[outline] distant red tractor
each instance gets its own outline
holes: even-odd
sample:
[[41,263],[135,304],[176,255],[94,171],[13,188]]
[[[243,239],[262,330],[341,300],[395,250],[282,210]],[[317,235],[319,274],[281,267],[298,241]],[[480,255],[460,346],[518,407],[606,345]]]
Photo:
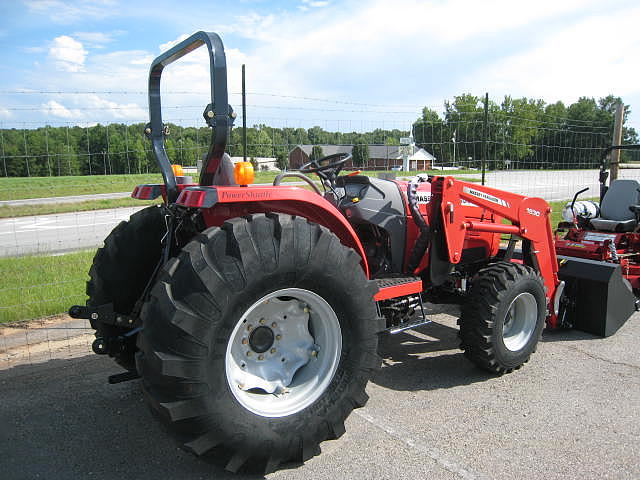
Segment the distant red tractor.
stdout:
[[[368,401],[365,386],[379,365],[378,334],[385,331],[393,333],[428,323],[421,305],[424,300],[461,304],[460,339],[465,356],[485,370],[502,375],[521,367],[535,350],[544,326],[557,327],[561,307],[577,300],[565,296],[577,279],[563,269],[592,270],[588,260],[571,259],[558,266],[547,204],[543,199],[525,197],[445,176],[407,182],[372,178],[355,174],[339,175],[348,156],[336,155],[307,163],[299,171],[280,174],[270,186],[252,185],[251,165],[241,162],[234,167],[224,150],[235,115],[228,103],[224,49],[218,35],[200,31],[155,59],[149,74],[150,123],[147,128],[165,185],[138,185],[132,196],[146,200],[163,195],[164,205],[145,208],[115,228],[97,252],[89,274],[87,305],[71,307],[73,317],[90,319],[96,333],[94,352],[111,356],[128,372],[110,377],[112,383],[140,377],[148,403],[186,442],[186,447],[197,454],[213,453],[228,470],[250,469],[269,472],[288,462],[302,462],[317,454],[321,441],[341,437],[348,414]],[[212,101],[205,109],[204,118],[212,130],[211,146],[202,167],[199,184],[186,184],[174,175],[163,143],[166,130],[161,118],[160,81],[164,67],[203,44],[209,49]],[[622,324],[633,310],[633,297],[623,284],[619,264],[603,282],[622,300],[615,307],[604,297],[605,314],[591,313],[591,321],[613,328]],[[306,183],[308,189],[281,183],[289,176]],[[324,192],[306,175],[313,173],[320,178]],[[512,236],[508,246],[500,246],[503,234]]]

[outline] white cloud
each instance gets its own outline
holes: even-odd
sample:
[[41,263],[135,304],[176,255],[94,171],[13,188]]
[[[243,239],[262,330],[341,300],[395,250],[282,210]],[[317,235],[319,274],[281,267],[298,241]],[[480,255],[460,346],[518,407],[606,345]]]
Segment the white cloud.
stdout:
[[53,59],[60,70],[71,72],[78,72],[84,70],[84,64],[87,52],[84,48],[82,43],[66,35],[62,35],[54,39],[49,49],[49,56]]
[[62,24],[71,24],[85,21],[88,19],[102,19],[116,14],[115,2],[111,0],[79,0],[74,2],[58,0],[26,0],[25,2],[30,12],[34,14],[44,15],[54,22]]
[[32,53],[36,54],[39,53],[43,53],[47,51],[48,50],[44,47],[23,47],[22,50],[23,51],[26,53]]
[[298,8],[303,11],[307,11],[310,8],[322,8],[327,6],[331,3],[330,2],[325,0],[302,0],[302,4]]
[[0,116],[8,118],[11,117],[11,112],[7,109],[3,107],[0,107]]
[[81,32],[74,32],[71,36],[77,39],[82,42],[86,45],[92,48],[104,48],[105,45],[114,41],[116,36],[122,34],[122,31],[110,32]]
[[[488,91],[494,100],[505,93],[541,97],[550,102],[573,95],[599,96],[610,93],[640,97],[634,81],[640,74],[629,52],[638,51],[638,30],[630,20],[640,17],[640,11],[626,0],[614,0],[606,6],[597,0],[542,0],[526,4],[525,15],[522,2],[507,0],[472,1],[468,0],[381,0],[361,1],[297,0],[288,12],[278,8],[265,15],[250,10],[266,11],[261,7],[244,5],[242,14],[233,21],[207,13],[195,18],[178,11],[172,21],[187,33],[217,21],[226,23],[212,29],[221,33],[226,45],[229,93],[240,92],[240,64],[247,63],[247,91],[294,96],[319,97],[377,104],[441,105],[443,100],[466,90],[478,94]],[[93,49],[109,43],[117,32],[85,32],[85,26],[69,29],[68,37],[81,46],[63,62],[61,70],[77,69],[73,75],[53,71],[47,78],[48,88],[106,91],[122,90],[146,92],[149,65],[159,51],[119,51],[96,55]],[[206,49],[201,47],[165,69],[162,81],[163,92],[188,91],[203,93],[190,95],[163,95],[164,118],[202,121],[201,112],[208,99],[209,72]],[[321,105],[316,113],[304,113],[299,107],[317,106],[309,102],[249,95],[250,122],[271,115],[296,122],[298,117],[320,118],[320,126],[325,118],[369,118],[374,128],[389,120],[386,116],[356,113],[357,108]],[[94,99],[91,107],[87,98],[69,103],[74,108],[97,108],[86,113],[87,120],[109,121],[129,109],[139,122],[148,116],[142,108],[147,98],[111,95],[101,100],[117,104],[115,109]],[[32,0],[28,5],[40,8],[62,3],[55,0]],[[158,46],[161,53],[186,38],[186,34]],[[100,6],[98,1],[80,0],[71,4],[76,10],[87,5]],[[34,69],[32,86],[42,78],[44,69]],[[401,117],[405,122],[416,120],[419,110]],[[239,111],[239,96],[230,96],[230,102]],[[155,43],[168,39],[158,30]],[[269,110],[252,106],[267,105]]]
[[99,118],[103,123],[105,118],[120,120],[132,120],[139,121],[146,117],[146,111],[135,102],[121,103],[105,99],[100,96],[95,94],[74,96],[69,102],[73,103],[73,106],[66,106],[55,100],[50,100],[41,105],[41,111],[48,115],[75,121],[86,119],[91,120]]
[[[454,63],[467,53],[456,49],[475,47],[477,42],[490,43],[506,32],[517,33],[527,26],[574,12],[597,3],[596,0],[543,0],[527,6],[527,15],[522,15],[522,5],[511,0],[496,0],[489,2],[473,2],[462,0],[435,3],[418,0],[377,0],[364,6],[362,2],[354,2],[314,9],[304,13],[281,13],[263,16],[253,13],[242,16],[235,25],[223,28],[225,32],[260,41],[256,48],[248,54],[247,63],[253,74],[252,80],[259,83],[259,90],[284,92],[313,96],[334,95],[349,92],[372,92],[377,86],[389,96],[403,82],[415,82],[409,73],[433,77],[428,65],[437,60]],[[370,86],[362,88],[352,82],[367,81]],[[391,71],[395,78],[376,81]]]
[[[481,80],[489,90],[543,98],[549,101],[560,99],[566,102],[573,102],[580,96],[605,96],[611,93],[617,96],[640,94],[640,86],[637,80],[640,76],[640,65],[629,57],[629,52],[640,51],[640,36],[638,32],[636,19],[640,17],[640,8],[626,10],[624,18],[617,15],[604,15],[592,16],[553,33],[532,48],[498,60],[470,74],[469,78]],[[616,32],[616,35],[594,34],[594,32]]]
[[174,40],[169,41],[165,43],[160,44],[159,47],[160,52],[163,53],[184,40],[189,37],[189,34],[183,34]]
[[41,106],[42,108],[42,112],[49,115],[62,118],[69,119],[77,120],[83,117],[81,110],[71,110],[54,100],[50,100]]
[[132,102],[128,103],[119,103],[105,99],[97,95],[89,95],[82,98],[82,102],[83,106],[94,111],[103,112],[116,119],[129,119],[136,120],[146,117],[146,111],[137,104]]

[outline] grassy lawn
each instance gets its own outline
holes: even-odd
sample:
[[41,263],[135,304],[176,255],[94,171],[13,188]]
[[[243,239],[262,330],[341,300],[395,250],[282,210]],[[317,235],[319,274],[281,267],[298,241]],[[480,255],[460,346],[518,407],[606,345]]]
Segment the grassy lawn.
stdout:
[[162,183],[162,177],[158,174],[142,174],[140,175],[109,175],[46,177],[18,177],[0,178],[0,200],[15,200],[20,199],[65,196],[132,191],[137,184],[148,183]]
[[11,258],[0,258],[0,275],[2,279],[0,290],[0,323],[37,318],[64,312],[73,304],[85,304],[85,283],[88,278],[87,274],[95,251],[84,251],[69,254],[52,256],[34,256]]

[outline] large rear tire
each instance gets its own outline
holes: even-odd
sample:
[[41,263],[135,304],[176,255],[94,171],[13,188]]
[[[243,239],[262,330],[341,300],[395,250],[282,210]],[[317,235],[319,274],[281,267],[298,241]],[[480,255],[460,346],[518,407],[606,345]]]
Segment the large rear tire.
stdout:
[[[162,249],[161,240],[166,231],[163,207],[151,206],[132,214],[129,221],[124,221],[117,225],[105,240],[103,247],[97,250],[89,273],[90,279],[86,284],[87,306],[97,306],[113,303],[114,311],[124,315],[129,315],[143,292],[160,259]],[[109,355],[113,357],[118,364],[129,370],[135,369],[136,337],[131,335],[117,351],[110,350]],[[95,337],[112,338],[127,333],[129,329],[108,325],[96,320],[91,320],[92,327],[96,330]]]
[[498,262],[480,271],[471,288],[467,299],[462,308],[460,326],[461,347],[464,351],[465,356],[482,369],[499,374],[509,373],[525,364],[536,349],[544,325],[546,314],[546,301],[543,281],[539,274],[529,267],[515,263]]
[[199,455],[210,453],[229,471],[246,470],[272,472],[282,463],[304,461],[319,453],[320,442],[342,436],[345,420],[353,408],[364,406],[368,398],[364,387],[382,361],[377,354],[377,334],[384,326],[378,317],[373,298],[377,287],[365,277],[358,254],[341,244],[333,233],[303,218],[280,214],[258,214],[229,220],[221,227],[211,227],[192,240],[175,259],[167,264],[142,311],[144,329],[139,338],[138,369],[143,379],[143,388],[150,405],[185,439],[187,448]]

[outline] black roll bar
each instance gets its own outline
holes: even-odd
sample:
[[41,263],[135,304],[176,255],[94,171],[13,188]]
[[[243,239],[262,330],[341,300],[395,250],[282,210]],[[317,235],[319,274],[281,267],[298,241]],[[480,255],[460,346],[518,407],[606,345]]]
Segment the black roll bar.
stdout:
[[228,103],[226,61],[223,44],[217,33],[200,31],[195,33],[156,58],[151,65],[149,76],[149,102],[150,124],[145,131],[151,140],[154,154],[161,170],[166,187],[168,203],[173,203],[177,199],[178,193],[176,182],[166,151],[164,141],[165,132],[162,117],[160,91],[160,83],[163,70],[168,65],[201,46],[206,44],[209,55],[210,71],[211,103],[205,109],[204,116],[207,123],[212,129],[211,143],[206,158],[203,164],[200,179],[200,185],[212,185],[214,177],[227,144],[230,127],[232,126],[235,115]]

